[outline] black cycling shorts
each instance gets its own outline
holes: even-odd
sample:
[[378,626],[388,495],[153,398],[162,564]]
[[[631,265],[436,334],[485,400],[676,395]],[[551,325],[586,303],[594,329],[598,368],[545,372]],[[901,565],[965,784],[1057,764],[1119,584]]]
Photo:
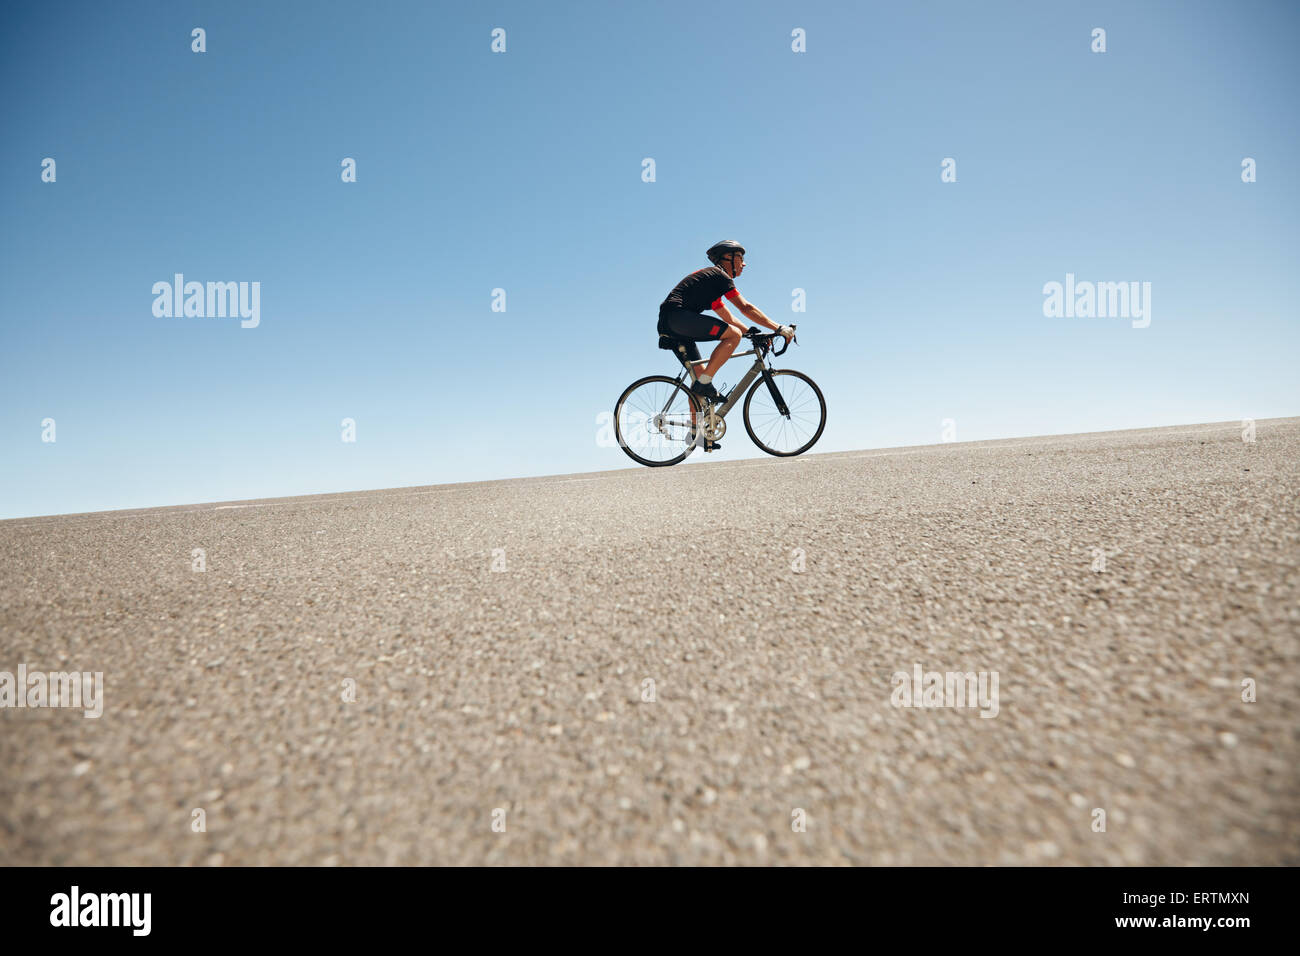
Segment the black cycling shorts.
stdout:
[[696,362],[702,357],[695,342],[720,340],[728,325],[720,318],[681,309],[661,312],[658,323],[658,333],[662,335],[671,335],[687,341],[688,359]]

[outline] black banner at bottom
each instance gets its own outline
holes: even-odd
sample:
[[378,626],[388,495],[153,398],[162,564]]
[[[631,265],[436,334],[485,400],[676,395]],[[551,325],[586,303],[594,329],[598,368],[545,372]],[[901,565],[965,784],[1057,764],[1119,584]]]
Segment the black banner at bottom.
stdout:
[[954,868],[681,871],[556,869],[541,873],[525,869],[15,868],[0,870],[0,915],[6,940],[146,941],[216,944],[285,939],[298,944],[334,945],[411,935],[435,943],[447,933],[471,932],[484,941],[498,941],[514,929],[534,940],[542,932],[559,944],[655,940],[663,944],[760,941],[771,944],[777,935],[793,934],[812,944],[840,931],[862,941],[897,937],[944,945],[994,940],[1120,940],[1126,937],[1141,945],[1202,940],[1214,946],[1231,945],[1286,926],[1280,910],[1290,870],[1261,868],[1072,869]]

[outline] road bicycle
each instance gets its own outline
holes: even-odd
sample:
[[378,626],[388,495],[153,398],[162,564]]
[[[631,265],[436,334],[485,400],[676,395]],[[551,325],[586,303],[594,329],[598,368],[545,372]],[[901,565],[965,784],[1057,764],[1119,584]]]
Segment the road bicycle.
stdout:
[[675,379],[664,375],[647,376],[628,386],[616,403],[613,419],[617,440],[629,457],[643,465],[654,467],[674,465],[686,459],[697,447],[720,440],[726,432],[725,417],[744,394],[743,421],[750,438],[763,452],[780,457],[797,456],[812,447],[821,436],[826,420],[826,402],[818,386],[805,373],[772,367],[770,358],[782,356],[791,343],[786,339],[779,350],[773,345],[778,333],[763,334],[754,326],[743,334],[755,345],[752,350],[734,354],[731,359],[755,355],[755,363],[719,404],[693,394],[689,387],[697,379],[697,367],[706,365],[708,359],[688,360],[687,341],[661,334],[659,348],[673,351],[684,369]]

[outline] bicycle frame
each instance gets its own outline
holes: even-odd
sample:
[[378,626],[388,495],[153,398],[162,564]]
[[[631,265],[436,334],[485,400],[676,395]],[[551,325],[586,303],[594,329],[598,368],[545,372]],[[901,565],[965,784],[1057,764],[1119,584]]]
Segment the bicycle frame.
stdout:
[[[782,396],[776,386],[770,371],[764,363],[764,354],[756,348],[749,351],[733,354],[727,361],[752,355],[757,356],[754,364],[728,394],[724,403],[716,408],[714,412],[718,418],[723,418],[740,399],[755,378],[761,375],[764,379],[780,414],[789,417],[789,411]],[[695,366],[707,365],[708,358],[684,363],[688,366],[676,378],[677,383],[682,382],[688,371],[693,384],[697,377]],[[671,394],[660,414],[666,414],[673,399]]]

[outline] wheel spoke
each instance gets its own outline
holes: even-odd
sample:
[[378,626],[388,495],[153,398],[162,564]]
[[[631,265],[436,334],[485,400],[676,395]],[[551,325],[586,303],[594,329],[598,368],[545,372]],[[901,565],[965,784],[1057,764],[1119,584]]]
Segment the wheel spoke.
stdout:
[[690,450],[692,425],[691,404],[688,393],[678,384],[669,379],[652,379],[637,384],[624,395],[615,412],[615,425],[625,451],[635,459],[646,464],[668,464],[680,459]]
[[810,447],[819,437],[825,421],[825,407],[820,395],[810,383],[796,373],[778,371],[773,373],[775,385],[789,412],[788,417],[778,411],[769,389],[762,384],[754,391],[745,408],[745,418],[752,437],[759,446],[770,453],[780,455],[798,454]]

